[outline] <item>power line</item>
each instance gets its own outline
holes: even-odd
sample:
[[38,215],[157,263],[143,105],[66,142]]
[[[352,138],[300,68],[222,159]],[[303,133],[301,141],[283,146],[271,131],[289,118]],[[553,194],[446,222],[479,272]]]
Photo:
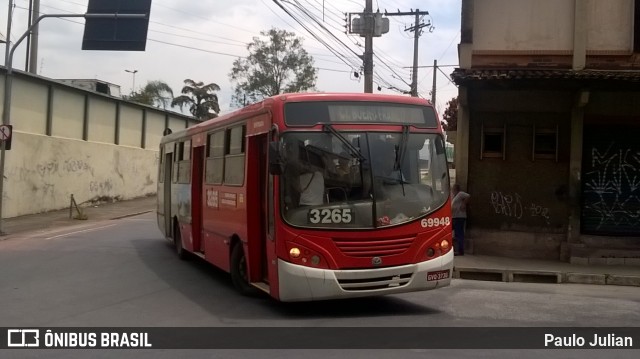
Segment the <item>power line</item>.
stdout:
[[348,66],[354,68],[353,63],[349,63],[344,57],[344,55],[340,54],[334,49],[329,46],[323,39],[321,39],[312,31],[301,21],[296,17],[286,8],[276,0],[273,0],[279,7],[299,24],[310,34],[318,41],[322,44],[331,52],[344,62]]

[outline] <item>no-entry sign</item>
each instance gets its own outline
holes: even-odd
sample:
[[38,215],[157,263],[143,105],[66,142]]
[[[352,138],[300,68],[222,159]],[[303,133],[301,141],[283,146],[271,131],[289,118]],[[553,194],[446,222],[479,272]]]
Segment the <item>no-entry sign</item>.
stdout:
[[11,139],[12,131],[12,126],[10,125],[0,125],[0,139],[1,141],[5,141]]

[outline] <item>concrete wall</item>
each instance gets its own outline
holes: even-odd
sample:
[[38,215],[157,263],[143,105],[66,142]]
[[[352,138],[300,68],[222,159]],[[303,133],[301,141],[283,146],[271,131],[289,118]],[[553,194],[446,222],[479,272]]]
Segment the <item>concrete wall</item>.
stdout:
[[4,216],[11,217],[57,209],[68,206],[72,193],[78,203],[93,200],[124,200],[155,193],[158,158],[158,151],[103,143],[93,143],[80,140],[58,138],[30,133],[14,132],[12,148],[5,164],[5,173]]
[[[158,161],[157,152],[164,128],[182,129],[197,123],[193,118],[109,96],[45,78],[14,71],[10,122],[13,126],[14,134],[11,150],[6,152],[4,191],[2,199],[3,215],[6,218],[68,207],[72,193],[78,203],[102,199],[128,199],[155,193]],[[5,70],[1,67],[0,86],[0,96],[4,93]]]
[[[576,0],[481,0],[482,6],[474,6],[473,31],[473,51],[550,51],[571,52],[574,47],[574,24]],[[632,32],[628,30],[633,28],[633,0],[577,0],[586,2],[587,51],[629,51],[632,47]]]

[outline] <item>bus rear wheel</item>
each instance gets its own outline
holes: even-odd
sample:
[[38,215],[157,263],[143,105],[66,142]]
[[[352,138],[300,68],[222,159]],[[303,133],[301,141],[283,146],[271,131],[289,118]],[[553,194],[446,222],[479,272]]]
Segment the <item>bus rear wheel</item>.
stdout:
[[181,234],[180,229],[177,223],[174,227],[174,245],[176,253],[178,258],[182,260],[187,260],[188,258],[188,252],[184,249],[182,240],[181,238]]
[[232,250],[230,265],[231,263],[230,273],[233,284],[237,291],[243,295],[250,296],[255,295],[256,291],[249,283],[248,278],[248,270],[246,258],[242,246],[242,242],[237,242]]

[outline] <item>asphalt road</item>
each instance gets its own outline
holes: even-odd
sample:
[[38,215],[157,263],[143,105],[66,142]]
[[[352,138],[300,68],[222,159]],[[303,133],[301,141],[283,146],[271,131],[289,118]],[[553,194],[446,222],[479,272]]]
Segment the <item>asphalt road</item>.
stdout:
[[[39,232],[25,238],[0,241],[0,327],[401,327],[588,327],[593,326],[632,327],[640,324],[640,291],[634,287],[489,282],[454,280],[451,286],[440,290],[366,299],[304,303],[279,303],[267,297],[251,298],[242,297],[235,292],[228,275],[197,259],[186,262],[178,260],[157,229],[154,214],[94,224],[90,227],[59,229],[55,231]],[[302,356],[313,358],[424,358],[434,351],[424,350],[306,350],[218,350],[205,352],[209,358],[246,358],[259,357],[298,358]],[[127,357],[137,358],[200,357],[206,354],[200,351],[156,350],[93,350],[5,350],[0,357],[7,358],[57,357],[64,358],[96,358]],[[464,357],[485,358],[517,356],[521,358],[558,357],[567,358],[638,357],[640,351],[564,350],[438,350],[436,357]]]

